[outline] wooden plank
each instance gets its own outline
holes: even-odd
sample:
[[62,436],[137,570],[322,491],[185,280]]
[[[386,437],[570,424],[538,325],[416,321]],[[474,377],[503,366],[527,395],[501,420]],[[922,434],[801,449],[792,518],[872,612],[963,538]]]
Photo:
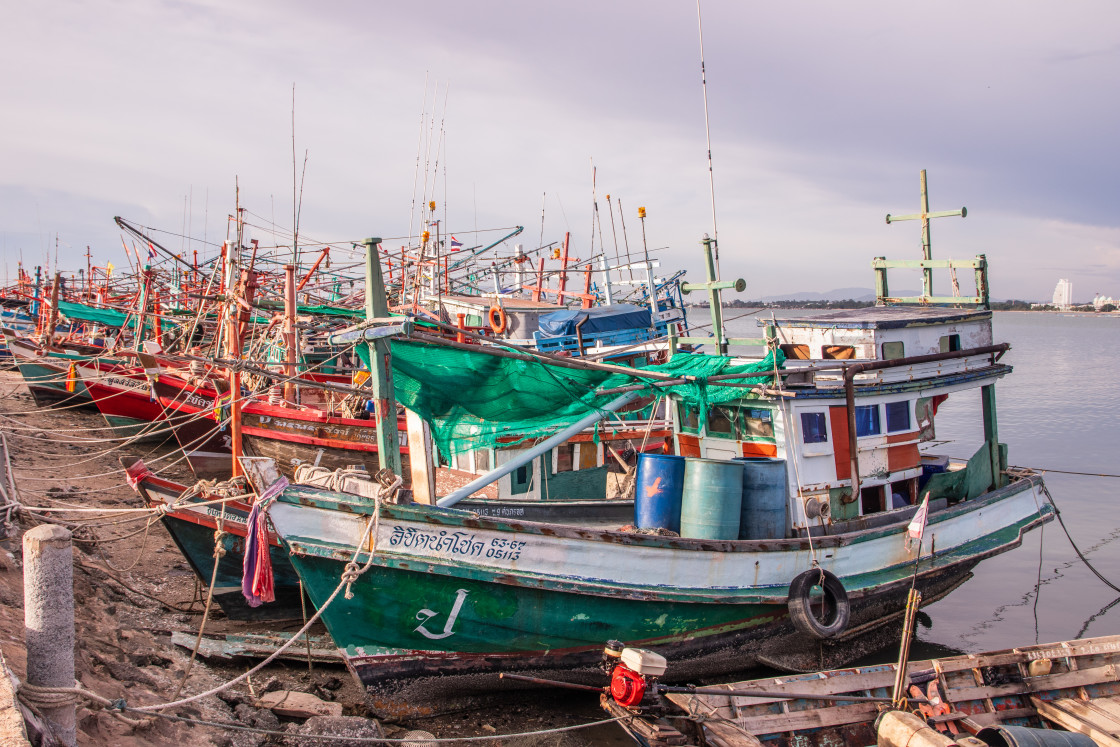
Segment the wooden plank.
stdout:
[[414,502],[433,506],[436,501],[436,490],[435,479],[436,473],[429,425],[418,415],[411,410],[406,409],[407,440],[410,458],[411,483]]
[[685,735],[673,727],[667,720],[661,719],[654,721],[650,719],[641,717],[621,706],[605,695],[601,700],[601,704],[610,715],[621,719],[618,723],[626,730],[644,739],[651,745],[660,747],[665,746],[686,745],[690,742]]
[[[204,658],[229,661],[239,658],[267,658],[286,642],[289,636],[282,634],[268,635],[226,635],[204,636],[199,646],[198,655]],[[313,661],[324,663],[338,663],[342,661],[341,655],[329,636],[311,636],[312,649],[311,654]],[[171,642],[175,645],[193,651],[198,634],[179,631],[172,631]],[[288,660],[307,661],[306,642],[301,641],[287,648],[279,658]]]
[[[877,671],[840,670],[820,675],[820,679],[794,679],[778,678],[770,680],[758,680],[710,686],[731,689],[756,689],[771,693],[785,693],[823,695],[837,695],[837,699],[843,699],[842,694],[859,695],[864,691],[879,688],[891,689],[894,678],[894,666]],[[734,704],[740,708],[780,702],[783,698],[740,696],[733,696]],[[695,697],[702,699],[724,699],[728,696],[707,694],[685,694],[688,698]],[[908,672],[916,671],[921,668],[915,664],[908,668]]]
[[815,708],[808,710],[741,718],[741,726],[752,734],[765,734],[796,731],[802,729],[821,728],[873,720],[879,712],[877,703],[860,703],[852,705],[827,708]]
[[1036,716],[1038,712],[1032,707],[1024,707],[999,710],[995,712],[964,715],[960,720],[970,720],[982,726],[988,726],[1001,724],[1006,720]]
[[269,709],[278,715],[295,718],[310,718],[316,716],[338,717],[342,715],[343,707],[341,703],[324,701],[312,694],[303,692],[286,690],[279,690],[266,693],[259,698],[256,703],[257,707]]
[[707,721],[702,724],[705,731],[705,738],[712,747],[762,747],[762,743],[757,737],[729,722]]
[[1090,701],[1093,706],[1110,715],[1111,717],[1120,721],[1120,698],[1113,696],[1114,697],[1095,698]]
[[1002,685],[956,688],[944,694],[947,700],[958,704],[965,701],[1077,687],[1098,683],[1113,682],[1120,678],[1120,666],[1112,664],[1097,667],[1031,678],[1026,681]]
[[1067,698],[1055,701],[1045,701],[1033,696],[1031,701],[1040,715],[1069,731],[1087,735],[1103,747],[1120,747],[1120,724],[1099,711],[1091,708],[1086,701],[1079,701]]
[[1064,644],[1050,644],[979,655],[967,655],[940,659],[943,671],[947,673],[980,667],[996,667],[1012,665],[1044,658],[1057,659],[1105,654],[1120,654],[1120,636],[1101,636],[1103,637],[1068,642],[1068,647]]

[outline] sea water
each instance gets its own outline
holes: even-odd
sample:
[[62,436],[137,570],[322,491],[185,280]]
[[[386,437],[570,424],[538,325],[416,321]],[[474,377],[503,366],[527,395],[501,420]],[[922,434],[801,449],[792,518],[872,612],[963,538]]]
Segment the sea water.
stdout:
[[[1009,446],[1009,464],[1044,471],[1046,484],[1074,541],[1100,574],[1120,588],[1120,364],[1120,314],[1028,312],[994,312],[994,341],[1012,344],[1002,361],[1015,367],[996,387],[999,438]],[[943,599],[925,608],[930,626],[919,626],[918,637],[930,649],[976,652],[1120,632],[1120,594],[1099,580],[1080,560],[1056,520],[1026,535],[1020,547],[981,562],[967,582]],[[968,459],[984,441],[979,389],[951,395],[937,413],[936,443],[922,450]],[[723,310],[729,336],[755,338],[763,336],[755,318],[770,319],[770,310],[753,314],[730,308]],[[710,324],[707,309],[689,309],[692,324]],[[775,310],[777,318],[821,313]]]

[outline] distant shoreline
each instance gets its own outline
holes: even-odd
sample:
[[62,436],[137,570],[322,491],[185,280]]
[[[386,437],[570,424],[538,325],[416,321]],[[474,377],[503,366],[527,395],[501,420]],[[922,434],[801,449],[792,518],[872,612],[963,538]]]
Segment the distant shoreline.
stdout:
[[[753,309],[758,311],[773,310],[801,310],[822,311],[848,309],[869,308],[875,306],[873,302],[842,301],[836,302],[799,302],[795,301],[747,303],[736,301],[720,305],[724,309],[748,310]],[[1024,308],[1025,302],[1015,301],[1011,302],[992,302],[991,311],[1023,313],[1082,314],[1089,315],[1120,316],[1120,309],[1098,310],[1084,306],[1063,310],[1052,308]],[[685,309],[709,309],[709,304],[686,305]]]

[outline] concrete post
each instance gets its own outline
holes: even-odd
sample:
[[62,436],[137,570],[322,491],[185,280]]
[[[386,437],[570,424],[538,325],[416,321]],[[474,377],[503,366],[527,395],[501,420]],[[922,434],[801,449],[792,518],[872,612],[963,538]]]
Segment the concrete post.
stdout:
[[[73,558],[70,531],[58,525],[44,524],[27,531],[23,536],[25,631],[27,658],[27,683],[40,687],[73,687],[75,682],[74,648],[75,642],[73,582]],[[74,703],[40,709],[49,727],[63,745],[72,746],[76,744],[76,711]]]

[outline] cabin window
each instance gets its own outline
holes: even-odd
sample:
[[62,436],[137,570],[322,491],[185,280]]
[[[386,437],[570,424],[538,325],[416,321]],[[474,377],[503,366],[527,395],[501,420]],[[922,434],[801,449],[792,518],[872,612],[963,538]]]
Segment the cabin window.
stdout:
[[913,504],[916,495],[915,491],[917,483],[914,479],[892,482],[889,485],[891,496],[891,503],[890,505],[892,509],[904,508]]
[[862,512],[864,515],[881,512],[885,510],[884,499],[884,486],[880,485],[862,488],[860,492],[861,496]]
[[950,335],[941,336],[939,348],[941,353],[952,352],[961,350],[959,334],[950,334]]
[[517,495],[525,493],[529,491],[532,475],[532,464],[519,466],[511,475],[511,494]]
[[816,412],[812,413],[801,413],[801,420],[803,440],[804,444],[824,443],[828,441],[826,420],[825,413]]
[[712,437],[727,438],[731,439],[736,438],[735,420],[736,416],[736,409],[727,407],[713,407],[708,411],[707,428],[707,435]]
[[681,404],[678,407],[678,420],[681,433],[698,434],[699,430],[699,421],[698,412]]
[[890,402],[885,404],[887,428],[888,433],[907,431],[911,430],[910,421],[910,406],[908,401]]
[[882,343],[882,360],[888,360],[899,359],[905,357],[904,343],[901,341],[895,341],[893,342],[886,342]]
[[808,345],[798,344],[783,344],[779,347],[785,355],[787,359],[800,360],[806,360],[811,359],[810,351]]
[[474,452],[474,457],[475,461],[474,465],[475,471],[481,473],[490,471],[490,455],[488,449],[479,449]]
[[847,345],[826,345],[822,347],[822,359],[852,359],[856,358],[856,350],[854,346]]
[[569,443],[565,443],[558,447],[555,452],[555,466],[554,473],[573,471],[573,455],[575,444]]
[[868,405],[866,406],[856,406],[855,410],[856,428],[856,433],[857,437],[871,436],[880,434],[881,432],[879,409],[877,405]]
[[742,409],[742,435],[743,439],[754,438],[774,439],[774,432],[772,414],[769,409]]

